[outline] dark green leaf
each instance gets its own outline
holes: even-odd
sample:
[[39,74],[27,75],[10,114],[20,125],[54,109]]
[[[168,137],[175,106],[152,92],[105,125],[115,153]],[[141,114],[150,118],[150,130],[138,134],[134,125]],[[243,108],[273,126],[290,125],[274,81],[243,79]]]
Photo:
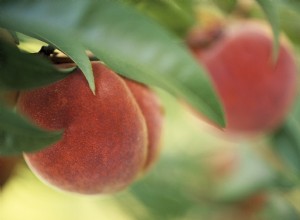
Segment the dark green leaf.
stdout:
[[[166,31],[154,22],[140,14],[128,6],[123,5],[119,2],[103,0],[95,1],[91,0],[81,1],[70,0],[60,1],[56,0],[52,1],[35,1],[31,0],[23,1],[19,0],[5,3],[0,3],[0,25],[22,32],[31,32],[47,40],[49,32],[59,33],[58,38],[63,34],[67,38],[75,37],[79,40],[98,57],[114,70],[123,75],[141,82],[158,86],[185,100],[213,121],[222,126],[225,124],[221,105],[212,86],[211,81],[207,74],[201,69],[199,64],[194,60],[192,56],[177,38]],[[52,43],[59,47],[61,42],[53,36]]]
[[70,71],[59,71],[49,62],[36,55],[29,54],[21,52],[15,47],[9,44],[0,41],[0,89],[29,89],[45,85],[56,81],[62,79],[68,75]]
[[0,104],[0,155],[9,155],[22,153],[24,151],[29,152],[37,150],[48,145],[52,144],[57,141],[61,138],[61,132],[52,132],[46,131],[37,127],[29,122],[25,119],[20,116],[16,113]]
[[45,41],[62,51],[72,59],[82,71],[85,77],[88,82],[89,86],[93,93],[95,93],[95,86],[94,77],[92,69],[91,64],[83,46],[82,45],[76,38],[75,36],[71,37],[60,32],[57,32],[53,30],[48,30],[48,32],[45,32],[41,38]]
[[274,38],[274,45],[273,58],[275,61],[278,57],[279,53],[279,33],[280,29],[279,22],[279,17],[277,9],[277,3],[271,0],[256,0],[261,7],[264,11],[272,27]]

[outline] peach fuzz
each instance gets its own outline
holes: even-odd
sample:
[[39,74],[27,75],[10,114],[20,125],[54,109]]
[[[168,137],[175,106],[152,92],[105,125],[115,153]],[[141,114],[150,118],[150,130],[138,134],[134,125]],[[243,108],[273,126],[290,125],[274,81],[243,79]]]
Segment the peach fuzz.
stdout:
[[[236,134],[259,134],[269,132],[277,128],[284,120],[289,111],[294,100],[296,89],[296,73],[297,71],[293,53],[287,39],[282,36],[280,37],[279,52],[278,58],[275,62],[273,59],[273,40],[271,31],[269,27],[257,21],[241,21],[227,24],[223,27],[215,27],[219,30],[209,30],[208,34],[202,33],[197,28],[191,31],[187,38],[190,48],[197,60],[206,68],[212,79],[214,85],[224,107],[227,124],[225,131]],[[212,39],[203,40],[204,37]],[[197,42],[197,36],[199,36],[199,42]]]
[[21,92],[17,103],[18,111],[26,116],[43,128],[51,130],[63,130],[63,136],[61,140],[54,144],[37,152],[23,154],[31,170],[44,181],[60,189],[77,193],[88,194],[110,193],[118,191],[124,188],[134,181],[144,165],[146,160],[148,139],[145,120],[134,98],[122,78],[99,62],[92,62],[97,94],[93,95],[81,71],[79,70],[62,80],[45,87]]

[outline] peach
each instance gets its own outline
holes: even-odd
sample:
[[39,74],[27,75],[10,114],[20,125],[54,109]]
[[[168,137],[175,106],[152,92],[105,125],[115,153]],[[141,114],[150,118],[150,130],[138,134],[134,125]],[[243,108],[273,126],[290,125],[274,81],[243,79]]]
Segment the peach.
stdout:
[[[196,29],[191,31],[187,38],[190,48],[198,61],[204,65],[211,77],[222,102],[224,107],[227,124],[226,130],[238,134],[242,133],[253,134],[263,133],[271,131],[278,127],[284,120],[294,99],[296,87],[296,65],[294,60],[294,56],[287,41],[281,35],[279,49],[279,55],[276,61],[272,60],[273,44],[273,38],[269,27],[258,22],[240,21],[241,22],[232,23],[222,28],[218,27],[213,28],[207,33],[203,33]],[[205,40],[202,38],[211,38]]]
[[154,163],[157,159],[160,152],[160,145],[162,133],[163,115],[163,109],[159,100],[155,93],[149,88],[145,85],[133,81],[128,79],[124,79],[126,83],[136,100],[142,112],[146,122],[148,133],[148,152],[146,162],[143,170],[148,170]]
[[3,187],[4,185],[8,180],[12,174],[13,170],[14,170],[17,163],[19,159],[20,158],[14,157],[7,157],[1,156],[0,159],[0,187]]
[[99,62],[92,62],[93,71],[96,85],[96,94],[93,95],[81,71],[79,70],[62,80],[48,86],[20,93],[17,105],[19,112],[25,115],[41,127],[51,130],[63,130],[63,136],[61,140],[54,144],[37,152],[23,154],[25,159],[31,169],[44,181],[63,190],[85,194],[111,193],[121,190],[135,180],[145,163],[146,159],[148,139],[145,120],[133,96],[122,78]]

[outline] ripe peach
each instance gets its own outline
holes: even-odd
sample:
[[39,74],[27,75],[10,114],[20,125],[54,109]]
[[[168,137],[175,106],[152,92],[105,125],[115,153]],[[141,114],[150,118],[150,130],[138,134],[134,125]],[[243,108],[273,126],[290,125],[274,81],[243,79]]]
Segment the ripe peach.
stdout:
[[[225,28],[216,27],[217,30],[209,30],[209,33],[202,33],[198,29],[193,30],[187,38],[188,43],[195,57],[204,65],[211,76],[214,84],[224,106],[225,114],[227,121],[227,131],[239,133],[263,133],[274,129],[282,123],[294,98],[296,85],[296,66],[292,51],[284,37],[280,37],[279,54],[277,61],[272,60],[273,44],[273,40],[271,32],[268,27],[257,22],[244,22],[231,23]],[[205,37],[211,39],[203,40]]]
[[136,100],[142,112],[146,122],[148,133],[148,152],[146,162],[143,170],[149,169],[157,159],[160,151],[160,143],[162,131],[163,115],[163,110],[158,98],[154,92],[150,90],[147,86],[133,81],[128,79],[124,79],[126,83]]
[[93,95],[80,69],[64,79],[46,87],[28,91],[21,92],[18,101],[18,110],[43,128],[51,130],[64,130],[62,140],[38,152],[24,154],[26,161],[31,169],[43,180],[61,189],[73,192],[88,194],[107,193],[118,191],[129,185],[138,175],[145,163],[147,150],[147,130],[144,118],[133,96],[123,80],[117,75],[99,62],[92,62],[97,94]]
[[1,156],[0,159],[0,187],[3,187],[4,185],[7,181],[11,175],[19,159],[20,158],[14,157],[7,157]]

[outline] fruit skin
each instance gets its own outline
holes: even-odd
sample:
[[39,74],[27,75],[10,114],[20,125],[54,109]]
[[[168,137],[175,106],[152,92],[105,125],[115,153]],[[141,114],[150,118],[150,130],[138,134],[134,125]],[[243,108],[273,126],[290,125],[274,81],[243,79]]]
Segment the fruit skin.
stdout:
[[230,24],[219,32],[210,30],[213,33],[217,33],[216,40],[208,45],[202,46],[203,38],[197,43],[195,35],[199,35],[199,38],[205,36],[197,31],[192,31],[187,38],[191,49],[197,60],[204,65],[211,76],[214,84],[224,106],[225,114],[227,121],[227,126],[225,130],[235,133],[261,133],[270,131],[278,127],[283,121],[295,96],[296,84],[296,66],[293,55],[286,40],[282,38],[280,40],[280,47],[278,60],[274,64],[272,60],[272,35],[268,27],[258,22],[243,21]]
[[96,95],[92,94],[84,77],[80,70],[64,79],[46,87],[25,92],[21,92],[18,101],[18,110],[43,128],[54,130],[64,130],[62,140],[38,152],[24,154],[26,161],[31,169],[43,180],[63,190],[79,193],[87,194],[110,193],[118,191],[129,185],[136,177],[145,163],[147,148],[147,132],[144,118],[137,104],[125,83],[120,77],[99,62],[92,62],[96,88]]
[[12,174],[20,158],[16,157],[7,157],[1,156],[0,159],[0,187],[3,187],[8,180]]
[[159,100],[155,93],[151,90],[147,86],[137,82],[124,78],[125,82],[135,98],[142,112],[146,122],[148,133],[148,150],[146,162],[144,166],[144,170],[148,170],[154,163],[157,159],[161,149],[161,144],[160,146],[161,141],[163,122],[163,109]]

